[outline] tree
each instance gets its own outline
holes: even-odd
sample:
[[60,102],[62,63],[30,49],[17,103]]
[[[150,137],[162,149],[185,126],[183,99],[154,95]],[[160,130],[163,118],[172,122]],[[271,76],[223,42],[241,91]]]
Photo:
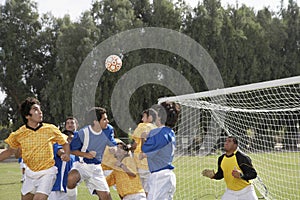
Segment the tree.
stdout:
[[150,0],[130,0],[131,3],[133,7],[135,18],[141,20],[143,26],[149,26],[149,25],[151,21],[152,12],[151,11],[151,5],[149,1]]
[[295,74],[299,74],[300,72],[300,11],[299,7],[296,2],[297,1],[291,0],[289,0],[289,2],[287,10],[283,10],[282,12],[283,22],[286,27],[287,38],[286,38],[284,46],[284,53],[286,57],[286,61],[284,64],[285,69],[283,74],[287,77],[293,76]]
[[0,68],[0,85],[3,91],[7,94],[7,98],[5,101],[4,110],[6,107],[6,113],[10,115],[10,118],[14,123],[21,120],[17,116],[19,106],[24,98],[28,96],[34,96],[41,83],[32,82],[32,78],[33,74],[37,73],[41,70],[39,60],[36,59],[43,56],[39,51],[39,45],[37,42],[38,33],[41,29],[41,25],[38,20],[38,16],[36,3],[29,0],[7,0],[5,4],[1,6],[0,29],[0,33],[1,37],[0,42],[1,55]]
[[55,41],[55,63],[52,68],[52,76],[47,85],[43,90],[43,100],[49,104],[49,112],[53,121],[58,124],[64,122],[66,117],[72,115],[72,99],[73,87],[77,72],[81,64],[87,55],[93,48],[99,36],[99,31],[92,20],[89,12],[84,13],[79,22],[72,23],[67,15],[64,18],[55,20],[56,28],[52,31],[56,32],[57,37]]

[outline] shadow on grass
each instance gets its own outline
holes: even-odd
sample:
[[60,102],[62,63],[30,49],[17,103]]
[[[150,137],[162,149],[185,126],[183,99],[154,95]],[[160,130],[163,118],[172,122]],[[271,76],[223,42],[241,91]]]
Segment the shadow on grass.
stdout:
[[0,187],[2,185],[9,185],[22,184],[19,182],[11,182],[9,183],[0,183]]

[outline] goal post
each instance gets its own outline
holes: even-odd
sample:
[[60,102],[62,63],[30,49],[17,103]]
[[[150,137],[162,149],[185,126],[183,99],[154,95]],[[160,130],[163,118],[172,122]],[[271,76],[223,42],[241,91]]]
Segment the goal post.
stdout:
[[174,163],[177,180],[177,187],[175,199],[219,199],[225,189],[224,181],[209,180],[201,175],[201,171],[206,168],[217,169],[217,159],[223,151],[223,146],[226,136],[233,135],[238,138],[240,150],[249,155],[258,173],[258,178],[252,181],[256,188],[259,197],[266,199],[300,199],[300,193],[300,124],[300,76],[288,78],[246,85],[178,96],[160,98],[157,102],[173,101],[181,105],[181,114],[177,126],[175,127],[177,147]]

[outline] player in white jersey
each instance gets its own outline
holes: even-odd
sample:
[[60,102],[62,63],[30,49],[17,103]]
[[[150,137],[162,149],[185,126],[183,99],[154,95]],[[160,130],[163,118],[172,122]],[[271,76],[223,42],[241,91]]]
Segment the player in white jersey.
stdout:
[[110,193],[109,188],[104,175],[101,165],[103,154],[106,146],[116,146],[117,144],[114,138],[114,130],[112,126],[108,124],[109,122],[105,109],[100,107],[94,107],[87,113],[86,120],[89,124],[78,131],[78,134],[76,134],[71,143],[71,150],[72,154],[80,157],[80,161],[73,164],[73,167],[68,176],[68,182],[67,187],[69,200],[72,199],[76,199],[77,194],[74,190],[77,185],[82,181],[85,181],[86,185],[89,190],[91,194],[98,195],[99,199],[106,200],[112,200]]

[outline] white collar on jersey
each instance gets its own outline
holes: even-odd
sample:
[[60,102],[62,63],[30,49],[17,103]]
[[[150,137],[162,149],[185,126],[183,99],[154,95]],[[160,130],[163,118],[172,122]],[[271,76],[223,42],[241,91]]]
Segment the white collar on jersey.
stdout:
[[93,130],[91,125],[89,125],[89,128],[91,132],[95,135],[100,135],[102,133],[102,129],[101,128],[100,132],[96,132]]

